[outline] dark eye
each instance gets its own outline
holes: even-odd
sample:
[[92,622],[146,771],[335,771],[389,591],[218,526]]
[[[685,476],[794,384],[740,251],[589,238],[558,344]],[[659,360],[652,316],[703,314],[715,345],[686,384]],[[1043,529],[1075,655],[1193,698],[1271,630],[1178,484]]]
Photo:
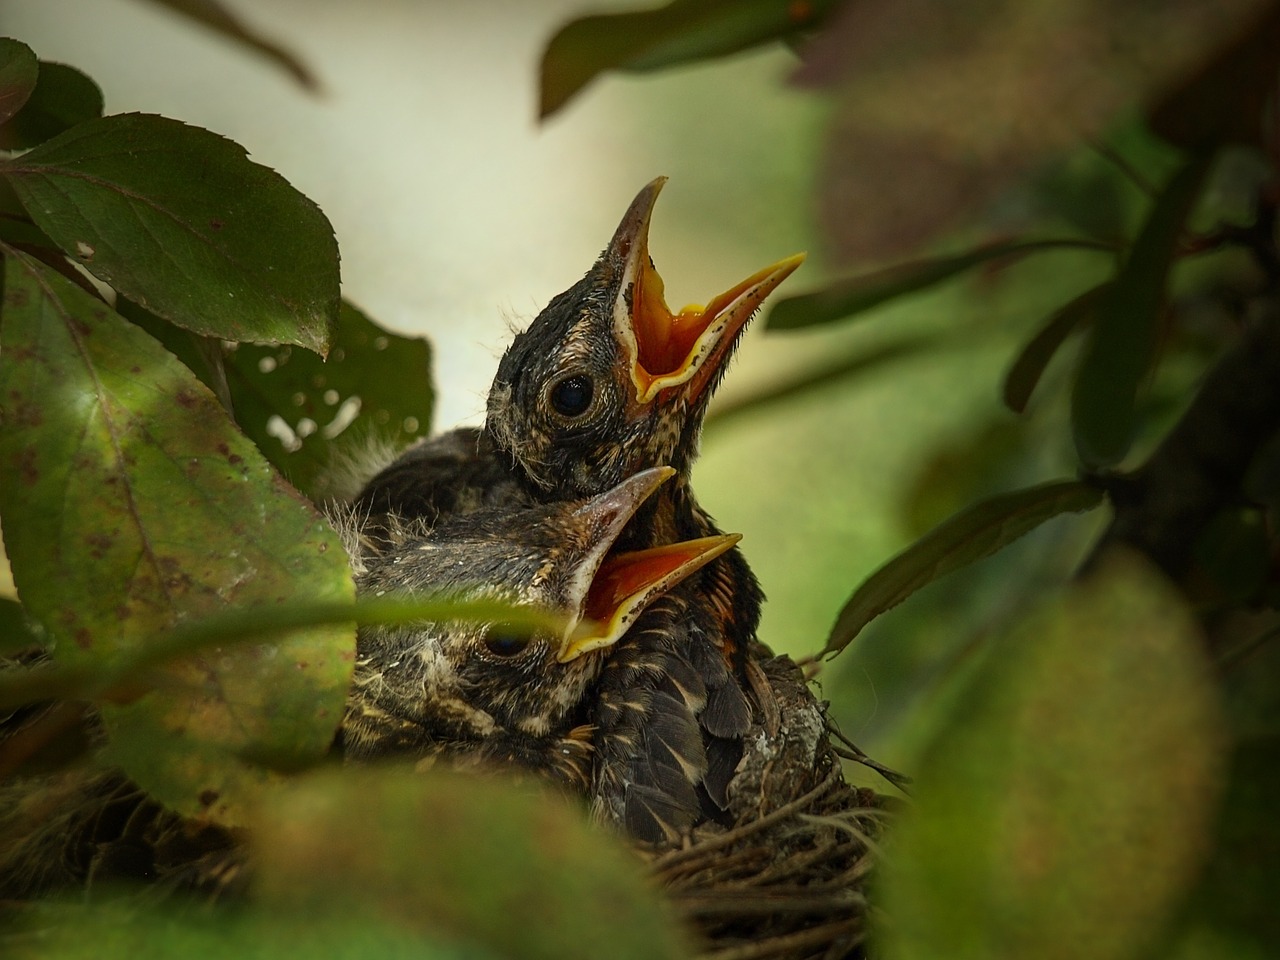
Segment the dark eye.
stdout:
[[588,410],[591,405],[594,387],[591,378],[585,375],[575,375],[562,380],[554,385],[550,392],[551,403],[556,412],[567,418],[577,418]]
[[482,641],[486,649],[495,656],[502,658],[509,658],[519,655],[528,647],[532,640],[532,636],[527,629],[523,629],[507,624],[495,624],[488,629]]

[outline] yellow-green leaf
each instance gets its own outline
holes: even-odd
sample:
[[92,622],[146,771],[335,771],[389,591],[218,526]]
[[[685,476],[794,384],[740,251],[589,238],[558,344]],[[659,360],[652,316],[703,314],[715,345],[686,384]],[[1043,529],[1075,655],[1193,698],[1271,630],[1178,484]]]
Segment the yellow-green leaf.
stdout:
[[886,922],[880,931],[884,955],[904,960],[945,957],[1022,960],[1121,960],[1148,955],[1176,915],[1210,848],[1224,741],[1219,705],[1196,623],[1177,591],[1134,554],[1109,558],[1092,575],[1045,602],[995,642],[924,757],[915,785],[916,803],[898,826],[886,856],[881,892]]
[[347,768],[313,774],[272,795],[254,827],[259,864],[254,893],[267,909],[318,916],[336,913],[368,919],[381,926],[478,945],[505,957],[594,960],[600,957],[658,960],[689,956],[686,939],[673,912],[643,874],[641,862],[616,838],[587,824],[585,813],[562,797],[496,777],[470,777],[439,770],[420,772],[398,767]]

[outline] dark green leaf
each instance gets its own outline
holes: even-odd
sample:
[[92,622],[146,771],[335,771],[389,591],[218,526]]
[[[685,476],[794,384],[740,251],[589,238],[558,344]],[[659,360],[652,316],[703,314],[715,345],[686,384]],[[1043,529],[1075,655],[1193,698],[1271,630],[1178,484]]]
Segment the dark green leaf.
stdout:
[[43,142],[79,123],[100,117],[103,109],[103,96],[97,85],[82,72],[64,64],[41,61],[39,65],[39,76],[34,92],[18,114],[0,130],[0,149],[28,148]]
[[1262,512],[1255,508],[1228,507],[1212,519],[1199,535],[1194,547],[1193,555],[1197,565],[1208,577],[1222,597],[1233,605],[1245,605],[1255,600],[1271,572],[1272,560],[1267,528]]
[[923,586],[959,568],[987,556],[1060,513],[1090,510],[1102,501],[1101,491],[1076,481],[1060,481],[1006,494],[976,504],[946,521],[886,563],[859,586],[839,614],[821,656],[831,656],[843,649],[871,620],[900,603]]
[[331,226],[321,211],[276,173],[248,160],[242,147],[205,130],[153,115],[127,114],[84,122],[1,167],[33,220],[69,254],[93,274],[154,313],[196,333],[236,341],[292,343],[325,353],[338,312],[338,253]]
[[1084,465],[1093,469],[1115,465],[1127,454],[1133,433],[1135,404],[1138,386],[1154,360],[1167,280],[1185,222],[1198,197],[1211,160],[1207,154],[1190,158],[1168,183],[1157,198],[1126,262],[1121,267],[1110,292],[1099,304],[1097,316],[1079,368],[1072,399],[1072,423],[1077,451]]
[[1091,241],[1065,239],[1061,240],[1011,241],[993,244],[960,255],[925,259],[902,264],[862,276],[840,281],[823,290],[778,301],[767,316],[765,326],[771,330],[789,330],[830,323],[867,311],[890,300],[926,289],[983,263],[1045,250],[1064,249],[1110,251],[1111,247]]
[[549,42],[543,56],[541,71],[540,117],[545,118],[559,109],[594,78],[607,70],[643,71],[723,56],[772,41],[785,40],[817,26],[840,0],[814,0],[804,3],[786,3],[775,0],[673,0],[662,8],[582,17],[563,26]]
[[1123,960],[1151,955],[1164,925],[1175,918],[1209,848],[1225,737],[1218,702],[1195,621],[1180,594],[1135,555],[1114,557],[1087,580],[1078,582],[997,638],[923,759],[916,782],[916,803],[897,826],[893,856],[886,857],[882,896],[886,916],[884,955],[905,959],[951,957]]
[[589,826],[578,806],[566,803],[562,797],[493,777],[482,778],[435,770],[363,767],[319,772],[273,794],[253,829],[260,861],[254,894],[265,909],[314,916],[341,914],[427,935],[446,933],[464,942],[477,944],[507,958],[669,958],[690,956],[678,920],[642,871],[641,861],[617,839]]
[[[319,602],[350,599],[353,589],[342,546],[326,522],[281,479],[228,419],[211,394],[156,342],[75,285],[16,252],[6,257],[0,392],[5,399],[0,464],[9,480],[0,489],[0,514],[15,581],[24,602],[55,639],[54,654],[61,663],[102,671],[174,627],[235,606],[270,606],[296,598]],[[261,772],[233,762],[232,754],[263,749],[304,761],[326,751],[341,714],[351,671],[353,628],[346,626],[291,633],[266,646],[240,647],[189,658],[168,668],[165,689],[106,713],[115,759],[137,781],[174,808],[234,820],[242,817]]]
[[1280,887],[1280,832],[1275,812],[1280,801],[1280,739],[1273,734],[1243,737],[1234,750],[1213,856],[1194,895],[1188,900],[1188,912],[1240,943],[1254,943],[1256,953],[1241,949],[1230,953],[1199,953],[1206,960],[1218,957],[1273,957],[1280,942],[1280,914],[1275,910],[1273,892]]
[[316,500],[334,492],[326,486],[335,463],[358,456],[376,436],[407,442],[429,432],[433,402],[430,344],[424,339],[397,336],[372,323],[359,310],[344,301],[329,355],[325,361],[311,353],[285,347],[240,346],[224,358],[237,423],[293,484]]
[[22,606],[18,601],[5,597],[0,597],[0,657],[8,656],[28,648],[41,645],[44,640],[43,631],[28,618]]
[[320,86],[313,73],[300,59],[286,48],[255,31],[237,17],[223,4],[215,0],[152,0],[157,3],[203,24],[232,41],[248,47],[265,56],[287,72],[304,88],[313,91]]
[[1108,295],[1112,285],[1106,282],[1091,289],[1070,301],[1051,315],[1044,325],[1020,352],[1006,375],[1003,391],[1004,402],[1013,412],[1022,413],[1031,395],[1052,358],[1071,333],[1078,327],[1092,322],[1100,301]]
[[38,79],[39,65],[33,52],[25,43],[6,37],[0,37],[0,124],[4,124],[20,111],[34,90]]

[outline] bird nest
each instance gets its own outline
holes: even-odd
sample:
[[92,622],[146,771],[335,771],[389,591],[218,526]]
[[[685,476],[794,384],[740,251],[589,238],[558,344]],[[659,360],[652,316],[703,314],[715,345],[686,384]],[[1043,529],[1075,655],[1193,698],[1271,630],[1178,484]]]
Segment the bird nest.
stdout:
[[746,740],[746,750],[730,789],[730,812],[736,817],[732,826],[703,825],[681,849],[643,852],[654,875],[689,926],[701,937],[703,960],[797,960],[861,957],[867,928],[868,902],[865,888],[878,857],[878,840],[895,803],[891,798],[845,783],[840,762],[842,756],[867,764],[897,782],[897,776],[873,763],[829,725],[824,704],[817,702],[799,669],[786,657],[760,662],[766,708]]
[[685,848],[651,856],[651,869],[686,922],[703,938],[703,960],[789,960],[862,957],[868,907],[865,886],[875,860],[876,844],[887,810],[874,791],[848,786],[837,767],[815,788],[770,813],[717,834],[702,837]]

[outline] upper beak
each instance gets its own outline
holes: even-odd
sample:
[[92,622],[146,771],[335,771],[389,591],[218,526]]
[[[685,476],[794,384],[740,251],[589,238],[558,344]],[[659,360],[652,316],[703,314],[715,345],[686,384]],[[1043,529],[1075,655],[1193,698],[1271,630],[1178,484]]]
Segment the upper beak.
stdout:
[[613,313],[613,332],[629,357],[637,401],[647,405],[662,391],[683,386],[682,395],[691,403],[701,396],[728,356],[739,335],[764,300],[806,258],[804,254],[793,255],[760,270],[713,299],[705,307],[689,306],[674,314],[665,302],[663,282],[648,253],[648,234],[654,205],[666,178],[661,176],[644,187],[633,201],[618,228],[605,255],[623,262],[622,278]]
[[585,653],[615,644],[651,601],[712,560],[724,553],[742,538],[737,534],[727,534],[669,544],[645,550],[621,553],[605,558],[591,584],[583,608],[583,618],[564,643],[557,659],[563,663],[571,661]]

